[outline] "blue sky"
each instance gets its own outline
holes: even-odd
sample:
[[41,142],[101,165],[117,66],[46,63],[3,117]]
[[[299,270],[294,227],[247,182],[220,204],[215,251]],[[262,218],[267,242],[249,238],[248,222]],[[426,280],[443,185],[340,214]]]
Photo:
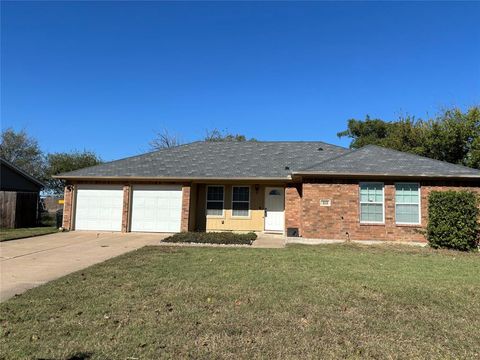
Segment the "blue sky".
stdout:
[[345,129],[348,118],[364,118],[366,114],[390,120],[407,113],[422,117],[435,114],[442,106],[466,106],[478,104],[480,97],[480,3],[410,3],[255,2],[173,3],[149,2],[1,2],[1,114],[2,128],[24,129],[37,138],[45,151],[94,150],[107,160],[133,155],[146,150],[155,130],[167,129],[187,142],[202,138],[207,129],[218,128],[264,140],[321,140],[347,146],[348,139],[339,140],[335,133]]

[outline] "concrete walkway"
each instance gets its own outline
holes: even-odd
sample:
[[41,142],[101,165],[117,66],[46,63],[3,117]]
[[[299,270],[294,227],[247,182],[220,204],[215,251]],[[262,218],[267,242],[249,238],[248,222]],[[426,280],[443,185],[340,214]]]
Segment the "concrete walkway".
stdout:
[[253,242],[252,247],[259,248],[284,248],[285,246],[285,236],[283,235],[278,234],[260,233],[255,241]]
[[26,290],[95,264],[147,245],[156,245],[169,234],[125,233],[106,233],[75,231],[9,241],[0,243],[0,302]]

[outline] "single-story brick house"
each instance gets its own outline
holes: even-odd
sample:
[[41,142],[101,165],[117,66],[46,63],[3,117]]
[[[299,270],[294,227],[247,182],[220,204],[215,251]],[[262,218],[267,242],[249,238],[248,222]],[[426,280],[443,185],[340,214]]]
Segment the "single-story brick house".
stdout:
[[427,197],[432,190],[467,189],[480,193],[480,171],[465,167],[371,145],[353,150],[321,142],[253,142],[196,142],[115,161],[63,174],[57,177],[66,180],[63,227],[70,230],[128,231],[151,232],[207,231],[242,231],[275,232],[312,239],[390,240],[395,241],[425,241],[420,230],[427,225]]

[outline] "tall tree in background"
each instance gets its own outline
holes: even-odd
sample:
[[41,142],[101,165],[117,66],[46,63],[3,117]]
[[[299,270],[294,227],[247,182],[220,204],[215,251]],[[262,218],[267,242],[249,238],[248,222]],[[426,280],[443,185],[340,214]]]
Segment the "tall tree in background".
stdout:
[[159,150],[167,148],[175,147],[181,145],[182,143],[181,139],[176,135],[170,133],[167,129],[163,129],[163,131],[157,133],[155,138],[149,143],[151,151],[152,150]]
[[456,163],[480,169],[480,107],[474,106],[464,112],[457,108],[444,110],[435,118],[426,120],[404,117],[396,121],[390,122],[379,119],[372,119],[368,117],[364,120],[349,119],[347,130],[336,134],[340,137],[350,137],[352,140],[350,148],[358,148],[368,144],[373,144],[449,162]]
[[7,128],[1,132],[0,156],[25,171],[25,172],[42,181],[44,180],[44,159],[42,150],[40,148],[36,139],[28,135],[24,129],[16,133],[12,128]]
[[63,193],[63,181],[56,179],[52,179],[52,175],[57,175],[64,172],[71,171],[101,163],[100,157],[92,151],[85,151],[81,152],[77,151],[58,153],[44,154],[36,139],[28,135],[25,129],[17,132],[10,128],[1,132],[0,157],[1,157],[14,164],[29,174],[44,182],[46,186],[44,190],[48,193]]
[[100,164],[102,161],[98,155],[93,152],[84,150],[83,152],[78,151],[48,154],[46,157],[45,181],[47,186],[47,191],[57,194],[63,194],[65,184],[63,180],[51,178],[53,175],[57,175],[66,172],[72,171],[83,168]]
[[425,156],[433,158],[461,164],[475,168],[480,169],[480,106],[475,106],[464,112],[457,108],[445,110],[436,118],[429,121],[427,127],[428,130],[425,137]]
[[204,140],[208,142],[237,142],[252,141],[256,141],[256,139],[252,138],[251,138],[247,140],[246,136],[241,134],[236,134],[228,133],[226,130],[222,131],[216,128],[211,130],[207,130],[206,136],[205,136]]

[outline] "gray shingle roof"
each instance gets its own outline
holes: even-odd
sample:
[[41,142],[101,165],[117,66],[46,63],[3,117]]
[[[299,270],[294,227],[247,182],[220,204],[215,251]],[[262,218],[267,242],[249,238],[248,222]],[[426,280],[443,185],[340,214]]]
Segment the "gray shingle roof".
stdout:
[[141,155],[110,162],[62,174],[59,178],[94,177],[108,177],[117,178],[140,177],[153,178],[157,177],[184,178],[289,178],[291,172],[345,153],[350,150],[322,142],[195,142],[180,146],[161,150]]
[[466,167],[372,145],[355,150],[351,150],[321,142],[195,142],[188,144],[114,161],[62,174],[57,177],[64,178],[187,178],[210,178],[214,179],[263,178],[288,179],[291,174],[336,175],[361,175],[435,177],[480,178],[480,171]]
[[377,175],[390,176],[394,175],[403,176],[434,177],[463,177],[480,178],[480,170],[436,160],[408,153],[402,152],[373,145],[368,145],[359,149],[350,151],[322,162],[302,168],[298,173],[308,174],[309,173],[321,175]]

